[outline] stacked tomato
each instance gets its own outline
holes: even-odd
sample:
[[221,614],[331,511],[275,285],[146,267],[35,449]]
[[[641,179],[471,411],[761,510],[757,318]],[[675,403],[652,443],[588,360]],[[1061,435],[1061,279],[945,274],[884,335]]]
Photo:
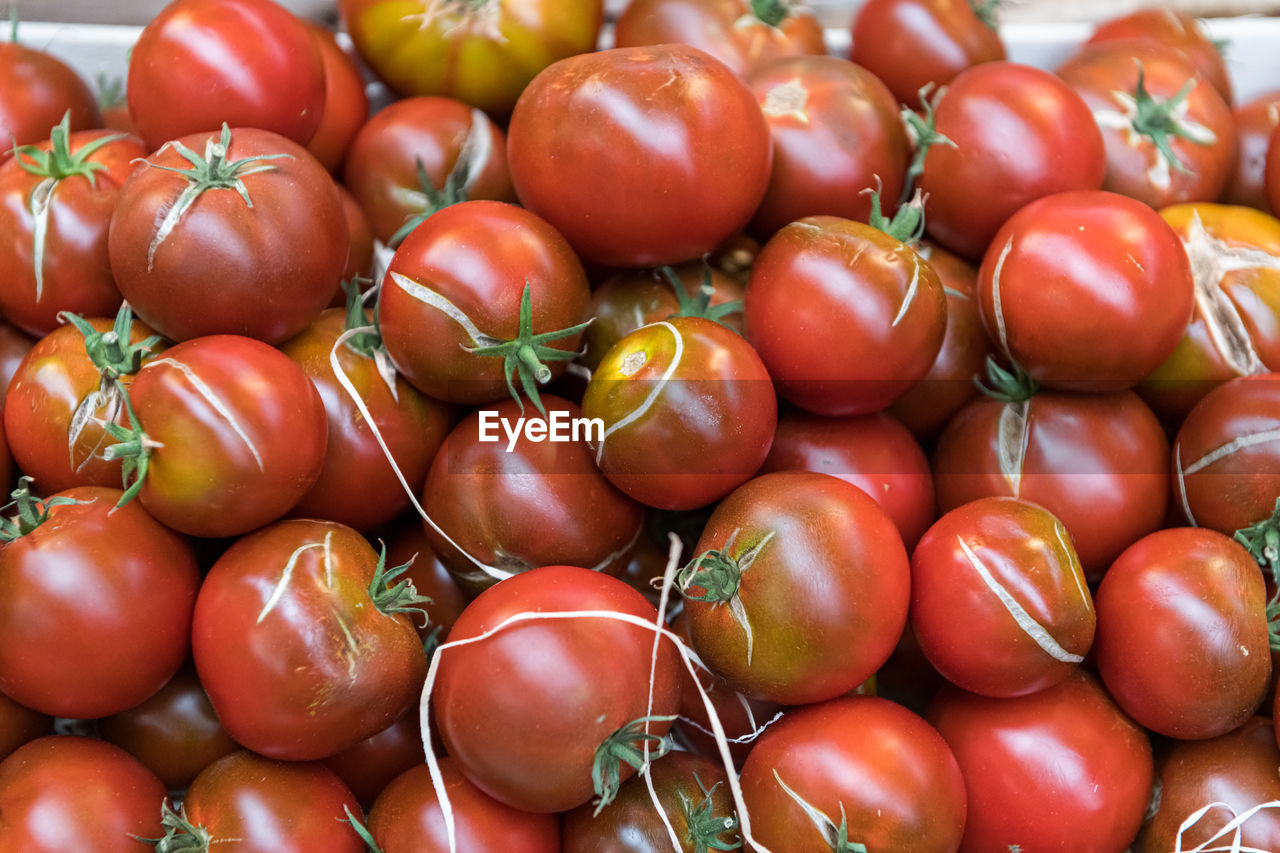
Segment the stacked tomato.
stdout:
[[[1054,72],[1007,62],[989,2],[866,0],[853,23],[852,60],[826,54],[817,21],[785,0],[632,0],[600,52],[601,0],[341,0],[343,20],[366,71],[328,34],[267,0],[174,0],[144,30],[129,58],[126,108],[103,113],[69,67],[16,43],[1,46],[0,105],[0,289],[4,480],[14,488],[0,528],[0,851],[319,853],[489,851],[1139,851],[1280,850],[1280,751],[1271,719],[1273,651],[1280,642],[1280,223],[1280,94],[1237,108],[1220,52],[1193,20],[1157,9],[1110,21]],[[362,73],[376,74],[399,99],[371,115]]]

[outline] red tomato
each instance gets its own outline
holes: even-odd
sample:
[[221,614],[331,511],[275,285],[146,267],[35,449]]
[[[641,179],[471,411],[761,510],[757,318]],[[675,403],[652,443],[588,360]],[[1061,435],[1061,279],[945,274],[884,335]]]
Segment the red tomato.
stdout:
[[993,62],[973,67],[956,77],[936,107],[936,130],[954,144],[935,144],[927,150],[919,185],[926,197],[926,222],[930,234],[942,245],[968,258],[979,258],[1005,221],[1030,202],[1053,193],[1074,190],[1096,190],[1102,186],[1107,163],[1102,136],[1086,103],[1065,82],[1045,71],[1015,63]]
[[1206,78],[1228,104],[1232,103],[1232,86],[1222,49],[1207,33],[1199,20],[1184,12],[1167,7],[1152,7],[1106,21],[1097,27],[1087,44],[1111,41],[1149,42],[1172,48],[1182,54],[1198,73]]
[[458,586],[444,565],[430,548],[421,519],[414,513],[405,517],[390,532],[387,539],[387,558],[389,566],[411,564],[404,576],[411,580],[420,594],[431,600],[422,605],[428,616],[426,627],[419,621],[415,626],[424,640],[433,634],[440,642],[449,631],[469,599]]
[[765,732],[749,756],[740,778],[753,836],[777,853],[806,850],[910,850],[914,853],[949,853],[957,849],[966,821],[965,781],[947,744],[927,722],[895,704],[875,697],[851,697],[793,711]]
[[20,748],[0,764],[0,848],[25,853],[136,853],[141,847],[139,838],[157,838],[163,833],[158,805],[165,797],[165,788],[156,776],[118,747],[90,738],[61,736],[37,739]]
[[1272,133],[1268,150],[1265,168],[1265,177],[1267,197],[1272,210],[1280,210],[1280,142],[1280,126]]
[[986,330],[1000,350],[1038,382],[1063,390],[1110,391],[1130,387],[1163,363],[1174,350],[1192,315],[1195,287],[1188,256],[1173,229],[1145,204],[1116,194],[1093,191],[1056,194],[1032,203],[1015,214],[1000,230],[983,259],[977,293]]
[[[607,803],[616,792],[618,782],[632,776],[635,766],[621,760],[621,754],[640,752],[642,742],[654,758],[663,751],[652,743],[667,732],[679,703],[676,649],[639,626],[598,615],[522,622],[485,637],[517,613],[603,611],[621,613],[653,624],[658,616],[653,606],[621,580],[579,568],[554,566],[521,573],[483,592],[461,615],[448,636],[449,642],[472,640],[468,644],[442,649],[431,705],[447,751],[467,780],[496,800],[524,811],[544,813],[569,810],[590,800],[593,790]],[[593,766],[599,766],[602,784],[593,784]]]
[[[1021,696],[1049,687],[1068,678],[1090,649],[1097,619],[1079,560],[1066,529],[1052,514],[1035,504],[1011,498],[996,497],[974,500],[948,513],[929,529],[911,557],[911,620],[922,649],[933,666],[951,682],[971,692],[994,697]],[[965,620],[955,620],[957,609],[967,614]]]
[[346,262],[348,241],[341,200],[326,169],[302,147],[270,132],[253,129],[230,130],[225,126],[220,134],[197,134],[179,139],[148,157],[120,191],[119,214],[112,219],[109,240],[110,265],[121,292],[140,317],[167,336],[178,341],[211,334],[241,334],[277,344],[305,328],[330,301]]
[[[368,279],[372,272],[374,253],[374,237],[370,222],[349,190],[341,185],[337,185],[347,225],[348,238],[348,252],[346,265],[340,281],[352,281],[358,278]],[[345,305],[345,295],[340,286],[334,293],[329,305],[331,307],[341,307]],[[360,283],[367,287],[368,281]]]
[[145,701],[169,680],[186,658],[192,610],[200,580],[195,560],[184,540],[155,521],[139,506],[116,507],[120,490],[92,487],[70,489],[41,502],[31,496],[24,480],[14,496],[19,511],[18,521],[6,521],[0,536],[5,542],[0,555],[0,690],[24,705],[55,716],[90,719],[119,712]]
[[981,697],[948,686],[936,699],[927,715],[950,747],[964,776],[969,815],[959,853],[988,853],[992,851],[1121,851],[1136,835],[1148,805],[1153,776],[1152,751],[1146,734],[1114,704],[1093,678],[1079,670],[1063,683],[1024,697],[1000,699]]
[[371,806],[392,781],[412,768],[421,767],[424,771],[425,754],[421,733],[418,709],[415,704],[387,728],[324,760],[324,764],[350,788],[362,805]]
[[0,320],[0,397],[6,395],[20,364],[35,343],[34,339],[11,324]]
[[325,108],[325,70],[319,46],[301,22],[288,9],[270,0],[173,0],[146,26],[131,51],[127,87],[130,115],[152,151],[171,139],[216,130],[224,124],[273,132],[302,145],[308,142],[321,124]]
[[0,762],[24,744],[43,736],[53,733],[53,719],[48,715],[37,712],[23,706],[0,692]]
[[584,259],[611,266],[640,267],[691,260],[708,253],[747,223],[761,202],[769,182],[772,148],[766,121],[752,93],[724,64],[695,48],[679,45],[612,49],[563,60],[544,70],[530,85],[515,108],[509,129],[511,176],[521,203],[559,229]]
[[362,74],[353,59],[339,46],[333,33],[316,23],[306,22],[307,27],[319,51],[324,69],[325,95],[321,121],[314,134],[306,143],[307,149],[329,170],[336,173],[341,166],[348,147],[368,116],[370,107]]
[[274,524],[236,542],[216,563],[201,588],[192,627],[193,654],[200,677],[224,727],[238,742],[263,755],[288,760],[307,760],[328,757],[386,728],[416,701],[428,664],[412,621],[423,617],[420,598],[356,531],[334,523],[294,519]]
[[774,148],[772,175],[768,190],[749,228],[765,240],[786,224],[803,217],[824,214],[867,222],[871,212],[870,190],[880,190],[885,199],[898,199],[909,160],[908,142],[894,95],[870,71],[840,58],[826,55],[780,59],[757,66],[747,80],[768,121]]
[[1234,167],[1221,200],[1229,204],[1250,206],[1269,213],[1273,211],[1267,197],[1265,175],[1267,153],[1272,134],[1280,123],[1280,91],[1270,91],[1235,109],[1233,114],[1237,140],[1237,154]]
[[945,86],[961,72],[979,63],[1005,60],[1007,54],[993,22],[976,11],[973,0],[869,0],[858,7],[852,26],[852,60],[869,70],[886,83],[896,100],[915,110],[922,109],[919,93],[925,85]]
[[593,375],[583,400],[583,416],[603,421],[603,434],[594,438],[596,461],[607,478],[624,493],[648,506],[682,511],[700,507],[719,499],[752,477],[766,458],[776,426],[776,399],[769,375],[756,352],[741,336],[716,322],[698,317],[678,317],[645,326],[623,338],[609,350]]
[[90,89],[71,67],[48,53],[21,45],[15,40],[0,42],[0,78],[7,82],[0,89],[0,152],[0,164],[9,159],[13,146],[37,143],[48,137],[49,129],[69,114],[70,130],[87,130],[101,126],[101,117],[96,99]]

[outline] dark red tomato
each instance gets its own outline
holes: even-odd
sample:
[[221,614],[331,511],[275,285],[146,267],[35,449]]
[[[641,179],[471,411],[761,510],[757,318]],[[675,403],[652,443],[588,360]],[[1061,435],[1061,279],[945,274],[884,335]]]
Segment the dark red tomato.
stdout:
[[[585,271],[565,239],[548,222],[515,205],[489,201],[471,201],[444,208],[415,229],[395,253],[380,294],[380,326],[387,350],[397,367],[412,384],[437,399],[474,405],[496,401],[520,388],[536,400],[536,383],[544,384],[559,375],[578,344],[590,297]],[[548,339],[538,337],[559,332]]]
[[194,850],[233,850],[237,853],[364,853],[367,849],[348,820],[349,815],[359,816],[361,808],[352,794],[334,774],[318,762],[284,762],[271,760],[245,750],[222,758],[202,771],[185,794],[180,812],[166,816],[166,836],[161,848],[180,850],[182,844],[195,844]]
[[968,819],[959,853],[985,853],[1009,850],[1040,851],[1121,851],[1135,838],[1147,807],[1153,779],[1153,755],[1147,734],[1118,708],[1093,677],[1079,670],[1061,684],[1026,696],[1000,699],[976,696],[948,686],[938,695],[927,716],[950,747],[964,777],[967,793]]
[[[655,758],[660,750],[653,741],[666,734],[679,705],[678,654],[673,644],[657,641],[651,629],[597,614],[516,622],[498,632],[499,626],[522,613],[614,612],[650,623],[657,622],[657,610],[622,580],[581,568],[552,566],[521,573],[485,591],[461,614],[447,640],[466,644],[443,647],[431,705],[447,751],[470,782],[490,796],[509,806],[538,813],[565,811],[587,802],[594,792],[607,798],[636,770],[620,754],[645,750]],[[606,783],[611,776],[615,784],[593,785],[593,764],[600,765]]]
[[614,42],[618,48],[680,43],[698,48],[719,60],[744,79],[761,67],[780,57],[826,54],[822,26],[811,11],[801,6],[762,0],[632,0],[617,18]]
[[894,652],[875,676],[875,695],[892,700],[917,713],[923,714],[935,695],[947,682],[934,668],[924,654],[910,620]]
[[1181,239],[1193,272],[1195,297],[1192,319],[1170,357],[1138,385],[1136,389],[1166,423],[1179,424],[1202,397],[1218,385],[1233,378],[1280,369],[1280,222],[1265,213],[1242,207],[1202,203],[1178,205],[1160,211]]
[[1257,97],[1248,103],[1235,109],[1233,114],[1237,140],[1237,154],[1234,167],[1221,200],[1229,204],[1250,206],[1266,212],[1273,212],[1267,197],[1265,175],[1267,153],[1272,134],[1280,123],[1280,91],[1271,91]]
[[1197,73],[1204,76],[1229,105],[1232,101],[1232,87],[1222,48],[1211,38],[1197,19],[1186,13],[1167,7],[1153,7],[1108,20],[1099,25],[1087,43],[1092,44],[1109,41],[1127,41],[1150,42],[1173,48],[1185,56]]
[[120,490],[85,486],[64,491],[43,503],[20,490],[14,493],[19,512],[18,522],[5,525],[0,561],[0,690],[22,704],[51,715],[86,720],[117,713],[146,700],[169,680],[186,658],[193,606],[200,580],[193,554],[182,538],[157,523],[138,505],[117,506]]
[[141,317],[166,336],[179,341],[211,334],[241,334],[276,344],[303,330],[331,300],[346,262],[348,241],[341,199],[329,174],[304,148],[276,134],[256,129],[224,129],[221,133],[188,135],[151,155],[119,192],[119,214],[112,219],[109,240],[110,264],[120,291]]
[[906,242],[869,225],[835,217],[814,216],[786,225],[764,246],[752,270],[745,301],[748,337],[762,358],[783,397],[813,413],[832,417],[880,411],[927,375],[941,347],[946,328],[946,300],[936,272]]
[[[1020,696],[1050,687],[1068,678],[1091,648],[1097,619],[1081,566],[1066,529],[1050,512],[1035,504],[1011,498],[998,497],[978,499],[948,513],[929,529],[911,557],[911,620],[922,649],[933,666],[951,682],[971,692],[994,697]],[[955,618],[957,611],[967,614],[962,621]]]
[[201,588],[192,627],[193,654],[203,684],[228,733],[247,748],[276,759],[307,760],[328,757],[386,728],[414,703],[426,674],[427,660],[412,620],[422,621],[419,597],[355,530],[333,523],[305,520],[282,521],[237,541],[216,563]]
[[1222,193],[1236,156],[1235,127],[1229,106],[1210,82],[1198,76],[1193,67],[1175,52],[1157,44],[1108,41],[1087,46],[1056,71],[1090,106],[1102,132],[1107,154],[1107,175],[1102,188],[1132,197],[1156,208],[1187,201],[1214,201]]
[[424,763],[425,755],[421,733],[418,707],[414,705],[387,728],[324,760],[324,764],[346,784],[364,807],[370,807],[388,785],[403,773]]
[[138,838],[157,838],[163,834],[159,805],[166,795],[162,781],[127,753],[108,743],[84,737],[60,736],[41,738],[24,745],[0,764],[0,849],[25,853],[137,853],[144,848]]
[[35,339],[11,324],[0,320],[0,398],[6,395],[20,364],[35,343]]
[[1280,210],[1280,142],[1280,126],[1272,133],[1267,156],[1265,171],[1266,192],[1272,210]]
[[1212,391],[1194,408],[1183,423],[1173,447],[1174,492],[1186,521],[1228,534],[1270,517],[1280,494],[1280,381],[1280,375],[1270,373],[1233,380]]
[[506,134],[484,112],[453,99],[437,97],[419,97],[400,100],[374,114],[357,133],[348,150],[344,168],[344,182],[369,218],[376,238],[387,244],[412,218],[433,213],[441,201],[431,198],[436,192],[447,201],[473,200],[516,201],[508,170]]
[[[439,760],[443,785],[453,816],[456,851],[503,851],[507,853],[560,853],[560,828],[557,816],[523,812],[495,800],[467,780],[452,759]],[[442,807],[427,765],[422,764],[406,771],[392,782],[374,804],[369,816],[368,829],[382,853],[450,853],[451,849]]]
[[922,441],[931,441],[961,408],[978,394],[973,378],[980,375],[992,347],[984,329],[976,296],[977,268],[954,254],[932,244],[923,243],[916,250],[936,272],[946,297],[947,311],[946,329],[942,345],[932,367],[923,379],[891,404],[887,410]]
[[766,457],[774,435],[777,401],[769,374],[752,346],[736,333],[714,321],[696,317],[679,317],[646,325],[622,339],[610,349],[594,373],[583,400],[583,416],[603,421],[603,433],[593,437],[598,465],[610,481],[630,497],[659,509],[686,510],[704,506],[726,495],[754,475]]
[[[1280,758],[1271,719],[1255,717],[1235,731],[1213,739],[1175,744],[1161,762],[1156,784],[1160,794],[1133,847],[1134,853],[1166,853],[1171,850],[1201,850],[1218,845],[1227,849],[1236,842],[1241,850],[1280,850],[1280,814],[1275,807],[1257,809],[1260,804],[1280,801],[1280,777],[1276,771]],[[1221,832],[1227,823],[1252,812],[1239,826],[1239,835],[1234,830]],[[1203,811],[1210,804],[1222,804]],[[1198,812],[1199,819],[1188,822]]]
[[1038,382],[1056,388],[1079,391],[1114,391],[1132,386],[1170,357],[1191,318],[1195,291],[1191,265],[1176,232],[1146,204],[1112,193],[1094,191],[1056,194],[1032,203],[1015,214],[1000,230],[983,260],[977,293],[985,327],[999,349]]
[[446,635],[469,600],[448,571],[431,549],[421,520],[416,513],[405,516],[387,538],[387,565],[396,566],[412,563],[404,576],[411,579],[419,593],[431,601],[422,605],[428,616],[426,627],[419,621],[414,624],[425,641],[433,632],[439,641]]
[[[347,330],[367,326],[365,311],[356,304],[350,309],[330,308],[299,335],[281,346],[282,351],[300,365],[321,395],[327,418],[327,441],[324,463],[318,480],[290,512],[295,517],[326,519],[364,530],[389,521],[409,506],[410,495],[404,490],[373,433],[369,420],[359,409],[341,383],[329,360],[339,339]],[[375,332],[352,337],[336,349],[337,365],[355,389],[411,490],[419,490],[434,456],[446,436],[451,416],[447,406],[420,393],[393,370]]]
[[69,114],[70,129],[77,131],[100,127],[102,119],[96,99],[88,86],[71,67],[48,53],[21,45],[14,41],[0,42],[0,79],[6,81],[0,92],[0,164],[9,159],[13,146],[37,143],[47,138],[49,130]]
[[615,267],[640,267],[691,260],[707,253],[744,226],[758,208],[769,182],[772,148],[767,124],[752,94],[727,66],[700,50],[682,44],[605,50],[561,60],[540,73],[523,93],[513,113],[509,129],[511,176],[521,202],[560,230],[584,259]]
[[[103,458],[103,450],[114,441],[104,431],[103,423],[128,423],[121,395],[102,378],[104,368],[127,384],[143,359],[134,354],[152,335],[150,327],[124,318],[117,321],[94,319],[86,321],[98,336],[91,335],[93,346],[87,347],[85,334],[73,324],[58,328],[37,342],[18,363],[4,400],[5,433],[18,468],[33,478],[40,493],[49,494],[79,485],[120,486],[122,474],[120,462]],[[159,352],[164,346],[155,339],[147,346]],[[97,360],[87,352],[91,348],[103,356]],[[119,345],[126,337],[131,348]],[[125,322],[129,322],[128,331],[122,333]]]
[[957,76],[938,103],[935,129],[953,143],[932,145],[924,160],[920,184],[926,198],[926,222],[930,233],[940,244],[968,258],[979,259],[998,230],[1014,213],[1038,198],[1064,191],[1100,189],[1105,175],[1106,157],[1102,136],[1086,103],[1068,84],[1049,72],[1016,63],[994,62],[975,66]]
[[[374,254],[374,238],[370,222],[350,191],[341,185],[337,185],[347,225],[348,239],[348,249],[347,262],[340,280],[351,281],[359,277],[367,278],[372,274]],[[338,287],[329,303],[330,307],[342,307],[345,303],[345,293]]]
[[52,139],[37,146],[18,148],[14,158],[0,167],[0,278],[6,285],[0,289],[0,310],[9,321],[39,337],[57,328],[62,310],[90,317],[112,316],[122,301],[108,264],[108,230],[121,186],[147,152],[138,139],[98,130],[69,134],[66,120],[51,131]]
[[946,743],[928,723],[900,706],[876,697],[849,697],[792,712],[764,733],[743,767],[741,782],[753,838],[774,851],[829,850],[910,850],[914,853],[950,853],[957,848],[966,822],[965,781]]
[[622,571],[640,534],[644,515],[640,505],[616,489],[597,468],[579,408],[565,399],[544,395],[545,417],[529,409],[522,414],[517,401],[508,401],[471,413],[450,433],[431,464],[422,495],[422,506],[432,522],[425,527],[429,545],[465,591],[475,594],[519,572],[546,565],[575,565],[615,575]]
[[[717,762],[688,753],[676,752],[655,762],[649,771],[649,780],[634,778],[621,787],[616,801],[597,813],[588,803],[570,812],[564,818],[563,853],[672,853],[705,853],[709,850],[738,849],[737,817],[724,768]],[[656,807],[649,789],[650,782],[657,800]],[[658,813],[659,807],[666,816],[666,823]]]
[[53,720],[50,716],[30,709],[18,703],[4,694],[0,692],[0,762],[24,744],[43,736],[53,733]]
[[1137,722],[1155,732],[1187,741],[1215,737],[1238,727],[1254,714],[1266,695],[1271,669],[1265,584],[1257,563],[1240,544],[1212,530],[1181,528],[1155,532],[1130,546],[1109,569],[1097,593],[1098,629],[1096,652],[1099,671],[1110,694]]
[[321,122],[306,144],[308,150],[329,170],[336,173],[340,168],[349,145],[368,117],[370,107],[362,74],[352,58],[339,46],[333,33],[313,21],[305,23],[319,51],[324,69],[325,96]]
[[242,748],[225,732],[192,666],[185,666],[163,687],[143,703],[97,722],[99,736],[127,751],[158,776],[169,790],[184,790],[208,765]]
[[910,575],[906,552],[891,519],[864,491],[837,477],[805,471],[785,471],[757,477],[729,495],[714,512],[695,549],[697,556],[678,576],[694,648],[705,663],[743,693],[783,704],[805,704],[835,698],[853,689],[870,677],[890,655],[906,623]]
[[768,121],[774,145],[772,175],[768,190],[749,228],[765,240],[785,224],[806,216],[829,215],[867,222],[871,212],[870,190],[880,190],[885,199],[898,199],[909,160],[909,144],[894,95],[867,69],[833,56],[807,56],[777,60],[759,65],[747,79]]
[[961,72],[980,63],[1005,60],[1007,53],[992,21],[975,12],[975,0],[869,0],[859,7],[852,25],[852,60],[869,70],[886,83],[896,100],[915,110],[922,109],[919,92],[925,85],[945,86]]
[[1020,401],[977,400],[960,411],[939,440],[934,459],[934,478],[940,509],[945,513],[981,497],[1010,496],[1042,505],[1061,521],[1070,534],[1088,578],[1098,579],[1125,547],[1162,526],[1169,497],[1168,442],[1159,423],[1146,405],[1129,391],[1103,395],[1038,394]]
[[148,145],[153,151],[169,140],[217,129],[224,124],[273,132],[302,145],[308,143],[320,125],[325,111],[325,69],[319,47],[305,26],[286,8],[269,0],[176,0],[165,7],[146,27],[131,50],[126,90],[130,114]]

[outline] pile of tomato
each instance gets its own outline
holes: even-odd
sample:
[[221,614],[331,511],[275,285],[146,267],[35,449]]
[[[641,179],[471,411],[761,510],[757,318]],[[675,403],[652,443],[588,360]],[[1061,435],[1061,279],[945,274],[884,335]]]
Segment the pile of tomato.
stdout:
[[601,0],[340,0],[346,42],[268,0],[174,0],[142,32],[129,57],[124,99],[103,105],[68,65],[15,39],[0,46],[0,305],[1,479],[13,490],[0,520],[0,851],[7,853],[587,853],[746,850],[777,853],[1280,852],[1280,750],[1273,721],[1280,604],[1280,129],[1280,91],[1237,106],[1221,50],[1192,18],[1155,8],[1104,23],[1054,72],[1007,61],[990,1],[866,0],[852,22],[852,57],[828,55],[813,15],[787,0],[633,0],[606,29]]

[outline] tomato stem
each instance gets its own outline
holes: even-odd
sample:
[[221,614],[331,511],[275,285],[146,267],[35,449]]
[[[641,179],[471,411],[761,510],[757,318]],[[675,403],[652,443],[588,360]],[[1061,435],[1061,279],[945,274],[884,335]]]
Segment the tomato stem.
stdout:
[[152,453],[163,445],[151,439],[143,430],[134,410],[127,390],[121,385],[118,389],[129,417],[130,426],[126,428],[112,422],[104,423],[104,430],[119,442],[104,449],[103,458],[107,460],[122,459],[122,480],[125,490],[116,506],[121,507],[132,501],[141,490],[149,470],[149,464]]
[[20,168],[33,175],[58,181],[77,176],[86,178],[92,186],[96,187],[96,172],[107,170],[107,165],[97,162],[91,162],[88,158],[103,147],[126,136],[122,133],[109,135],[90,141],[73,154],[70,148],[70,111],[68,110],[59,123],[50,130],[50,148],[46,151],[35,145],[23,145],[13,149],[14,160]]
[[[641,773],[646,763],[661,758],[673,748],[673,742],[669,735],[660,736],[648,732],[648,724],[655,722],[670,722],[676,720],[676,716],[645,716],[632,721],[606,737],[596,751],[593,763],[592,775],[594,790],[599,799],[594,815],[598,814],[615,799],[621,784],[621,764],[625,763]],[[644,748],[636,747],[638,741]]]
[[923,108],[923,115],[905,106],[901,111],[901,117],[915,149],[912,161],[906,174],[903,190],[899,200],[900,205],[906,204],[913,196],[916,184],[923,171],[926,158],[929,151],[934,145],[946,145],[955,148],[956,143],[936,130],[936,110],[946,91],[946,87],[941,87],[934,92],[935,84],[931,82],[919,89],[918,96]]
[[784,0],[752,0],[751,5],[752,11],[756,18],[766,25],[776,28],[791,15],[790,4]]
[[980,21],[990,29],[994,31],[998,29],[998,22],[997,13],[1005,0],[969,0],[969,4],[975,15]]
[[1234,539],[1245,547],[1258,564],[1270,573],[1272,579],[1276,586],[1276,592],[1268,603],[1266,610],[1271,648],[1276,651],[1280,651],[1280,498],[1278,498],[1270,517],[1235,532]]
[[715,291],[711,265],[703,259],[704,274],[696,295],[691,296],[671,266],[660,266],[657,271],[672,289],[679,303],[679,309],[667,318],[684,317],[700,317],[725,325],[722,318],[732,313],[740,313],[743,309],[743,300],[734,300],[725,302],[712,307],[710,303]]
[[376,841],[366,826],[353,814],[348,806],[344,804],[344,811],[346,815],[346,822],[350,824],[355,832],[368,847],[368,853],[382,853],[381,848],[377,845]]
[[[676,581],[683,597],[690,600],[718,604],[730,603],[738,593],[743,574],[750,569],[765,547],[775,537],[772,530],[753,545],[735,554],[731,553],[738,534],[736,530],[725,543],[724,548],[708,550],[683,567],[677,574]],[[701,593],[691,592],[695,589],[703,589]]]
[[1150,139],[1157,150],[1174,169],[1185,174],[1193,174],[1192,170],[1183,163],[1172,148],[1172,140],[1177,138],[1186,139],[1197,145],[1208,145],[1217,142],[1217,136],[1208,128],[1190,119],[1187,115],[1187,99],[1198,83],[1198,78],[1189,79],[1176,94],[1163,101],[1150,94],[1145,85],[1145,70],[1139,61],[1137,82],[1133,96],[1133,110],[1132,127],[1134,131]]
[[155,846],[155,853],[208,853],[213,842],[213,838],[207,829],[201,826],[194,825],[185,817],[185,807],[175,811],[167,797],[162,805],[162,827],[166,833],[161,839],[143,839],[135,837],[138,841]]
[[73,498],[56,496],[44,501],[30,492],[30,486],[34,482],[32,477],[24,476],[19,479],[17,488],[11,493],[11,502],[2,509],[17,509],[16,518],[0,518],[0,542],[8,543],[27,535],[47,521],[53,508],[84,503]]
[[389,570],[386,566],[386,549],[384,543],[381,548],[374,575],[369,586],[369,595],[375,606],[379,611],[389,616],[399,613],[407,614],[412,619],[419,614],[423,619],[424,629],[429,619],[425,606],[431,604],[433,599],[419,594],[411,578],[401,578],[413,564],[414,558]]
[[706,788],[695,772],[693,777],[704,797],[697,803],[682,790],[678,791],[678,796],[685,821],[689,838],[693,845],[693,853],[707,853],[711,850],[724,851],[736,850],[742,847],[742,840],[736,836],[727,841],[720,838],[722,834],[736,830],[739,826],[736,814],[724,815],[715,814],[712,795],[721,783],[717,783],[710,789]]
[[980,376],[976,375],[972,378],[979,391],[988,397],[1004,403],[1021,403],[1031,399],[1039,390],[1039,384],[1015,362],[1010,369],[1003,368],[994,357],[989,355],[986,360],[986,381]]
[[111,329],[105,332],[100,332],[81,316],[67,312],[60,312],[59,318],[71,324],[84,336],[86,354],[104,379],[110,382],[118,381],[120,377],[137,373],[145,357],[154,353],[156,345],[164,339],[159,335],[152,335],[136,344],[131,343],[133,314],[127,302],[118,311]]
[[869,194],[871,199],[871,207],[868,224],[904,244],[910,246],[915,244],[924,236],[924,207],[922,194],[918,189],[909,203],[900,205],[892,220],[883,215],[881,205],[881,195],[882,187],[877,176],[877,189],[862,190],[863,194]]

